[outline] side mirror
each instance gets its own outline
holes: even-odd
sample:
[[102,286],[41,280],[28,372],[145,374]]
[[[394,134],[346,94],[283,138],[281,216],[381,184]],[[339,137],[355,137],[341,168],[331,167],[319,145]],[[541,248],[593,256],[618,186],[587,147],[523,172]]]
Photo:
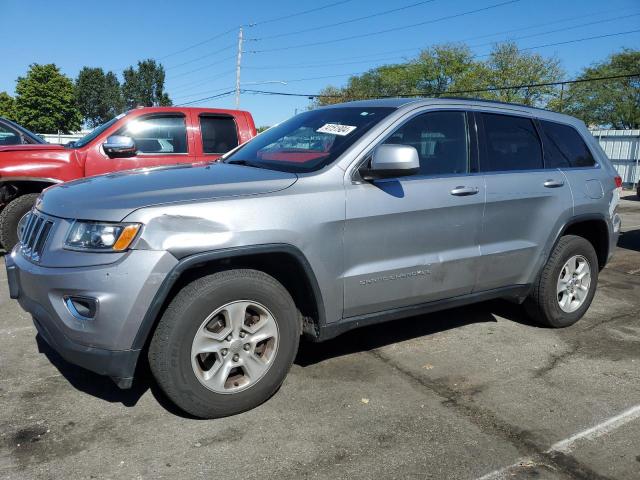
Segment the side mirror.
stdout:
[[105,154],[112,158],[126,158],[135,156],[137,152],[137,148],[134,141],[131,137],[119,135],[114,135],[108,137],[106,142],[102,144]]
[[363,179],[369,181],[378,179],[413,175],[419,172],[420,164],[417,150],[412,146],[392,144],[385,144],[377,147],[374,151],[368,166],[360,169],[360,173]]

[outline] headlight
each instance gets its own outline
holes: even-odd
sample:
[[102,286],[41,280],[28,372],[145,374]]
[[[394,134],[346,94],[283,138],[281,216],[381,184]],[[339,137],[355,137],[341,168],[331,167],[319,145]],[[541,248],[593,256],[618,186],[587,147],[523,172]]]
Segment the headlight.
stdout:
[[123,251],[127,249],[133,241],[141,227],[141,224],[123,223],[104,223],[96,222],[76,221],[73,225],[69,233],[65,242],[65,247],[72,249],[102,251]]

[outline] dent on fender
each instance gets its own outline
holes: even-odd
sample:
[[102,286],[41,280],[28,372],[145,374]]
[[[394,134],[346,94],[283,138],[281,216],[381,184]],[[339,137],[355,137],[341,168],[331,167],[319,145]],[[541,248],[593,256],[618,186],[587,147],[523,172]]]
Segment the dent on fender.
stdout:
[[227,244],[234,234],[228,225],[204,218],[180,215],[162,215],[151,220],[145,227],[139,245],[154,250],[192,250],[196,249],[205,250],[219,248]]

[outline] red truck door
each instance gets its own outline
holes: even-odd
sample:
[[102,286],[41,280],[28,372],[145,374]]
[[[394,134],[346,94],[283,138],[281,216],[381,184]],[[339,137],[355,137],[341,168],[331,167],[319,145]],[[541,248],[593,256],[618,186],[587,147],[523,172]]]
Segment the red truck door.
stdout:
[[192,111],[192,121],[195,132],[200,132],[200,135],[194,135],[196,161],[214,161],[223,154],[234,148],[240,143],[247,141],[243,137],[242,133],[249,131],[245,125],[244,116],[238,116],[222,113],[212,113]]
[[195,158],[194,141],[194,128],[188,116],[180,112],[161,112],[133,117],[127,121],[117,130],[109,135],[125,135],[134,139],[138,152],[134,157],[124,158],[110,158],[104,152],[100,143],[88,151],[85,166],[85,171],[87,176],[128,169],[193,162]]

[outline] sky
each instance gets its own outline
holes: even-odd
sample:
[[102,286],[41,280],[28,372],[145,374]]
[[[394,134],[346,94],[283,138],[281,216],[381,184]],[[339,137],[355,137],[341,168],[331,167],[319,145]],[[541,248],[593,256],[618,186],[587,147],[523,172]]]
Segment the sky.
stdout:
[[[93,0],[54,2],[39,0],[0,0],[0,43],[3,52],[0,73],[0,90],[13,94],[17,77],[25,74],[30,63],[56,63],[64,74],[74,78],[83,66],[101,67],[121,75],[124,68],[146,58],[158,59],[166,68],[166,89],[176,105],[195,101],[234,89],[239,26],[243,25],[244,43],[241,66],[241,85],[246,89],[308,94],[318,93],[326,85],[343,86],[351,74],[363,72],[379,65],[410,59],[422,49],[440,43],[465,41],[480,58],[488,53],[495,42],[513,40],[522,48],[537,47],[529,51],[559,58],[569,80],[584,68],[625,47],[640,49],[640,0],[467,0],[399,0],[394,2],[375,0],[295,0],[193,1],[140,0],[99,2]],[[272,125],[308,108],[310,102],[307,97],[271,96],[243,92],[239,108],[252,112],[257,125]],[[193,105],[235,109],[235,96],[229,96],[199,101]],[[580,39],[609,35],[589,40]],[[376,15],[394,9],[398,11]]]

